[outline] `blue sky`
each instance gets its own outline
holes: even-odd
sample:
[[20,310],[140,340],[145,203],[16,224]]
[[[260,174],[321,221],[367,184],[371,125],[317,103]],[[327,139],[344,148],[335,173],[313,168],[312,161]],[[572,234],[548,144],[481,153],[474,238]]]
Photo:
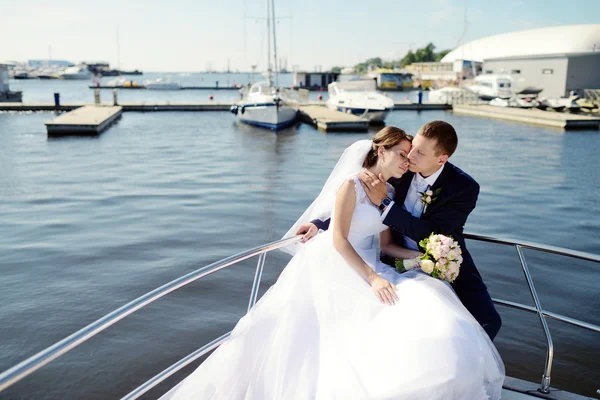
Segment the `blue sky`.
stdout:
[[[266,0],[168,0],[106,0],[96,1],[74,0],[0,0],[1,19],[0,30],[0,60],[47,59],[50,45],[52,58],[74,61],[105,60],[117,67],[117,26],[119,31],[121,68],[138,68],[148,71],[194,72],[208,69],[223,70],[229,64],[232,70],[249,70],[251,64],[265,65],[266,55],[265,20],[244,19],[244,15],[263,17],[266,13]],[[495,34],[538,27],[580,24],[600,23],[600,0],[507,0],[503,1],[475,0],[430,0],[421,2],[405,0],[366,1],[362,0],[331,1],[323,0],[276,0],[278,50],[281,57],[287,59],[288,69],[297,64],[301,70],[312,70],[317,66],[327,69],[334,65],[353,65],[367,58],[379,56],[388,59],[403,56],[411,45],[413,49],[433,41],[438,49],[453,48],[464,42]],[[466,32],[464,22],[465,8],[467,12]]]

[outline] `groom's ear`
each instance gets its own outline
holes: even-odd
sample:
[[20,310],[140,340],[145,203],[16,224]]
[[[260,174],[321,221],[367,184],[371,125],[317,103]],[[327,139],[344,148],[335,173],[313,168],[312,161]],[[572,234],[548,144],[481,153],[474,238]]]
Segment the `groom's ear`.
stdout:
[[441,165],[445,164],[448,161],[449,157],[447,154],[443,154],[438,157],[438,163]]

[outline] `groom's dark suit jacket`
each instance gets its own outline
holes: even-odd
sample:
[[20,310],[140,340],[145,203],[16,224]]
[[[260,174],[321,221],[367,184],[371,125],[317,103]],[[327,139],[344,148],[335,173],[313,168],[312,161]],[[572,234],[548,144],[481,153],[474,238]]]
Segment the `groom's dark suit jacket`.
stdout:
[[[392,228],[392,235],[395,242],[404,246],[403,234],[418,242],[427,237],[432,233],[450,235],[461,245],[463,260],[459,275],[452,286],[460,297],[461,293],[485,290],[486,287],[466,247],[463,230],[468,216],[475,207],[479,192],[479,185],[473,178],[451,163],[446,163],[442,172],[431,189],[434,191],[441,188],[437,200],[428,206],[420,218],[413,217],[410,213],[403,208],[404,201],[414,175],[412,172],[407,172],[399,179],[393,179],[389,181],[395,188],[395,203],[386,216],[384,224]],[[327,230],[330,220],[323,221],[315,220],[317,228]],[[393,266],[395,261],[390,257],[382,255],[382,261]]]
[[[452,285],[456,292],[485,290],[486,287],[466,246],[463,230],[468,217],[475,207],[480,188],[478,183],[470,176],[457,167],[450,163],[446,163],[442,172],[430,190],[440,190],[437,200],[428,206],[420,218],[413,217],[403,206],[405,198],[409,189],[414,173],[408,172],[399,179],[391,182],[395,188],[395,203],[386,216],[384,223],[392,228],[392,235],[396,243],[404,244],[403,234],[418,242],[432,233],[450,235],[461,245],[463,260],[459,275]],[[390,264],[393,260],[382,256],[382,261]]]

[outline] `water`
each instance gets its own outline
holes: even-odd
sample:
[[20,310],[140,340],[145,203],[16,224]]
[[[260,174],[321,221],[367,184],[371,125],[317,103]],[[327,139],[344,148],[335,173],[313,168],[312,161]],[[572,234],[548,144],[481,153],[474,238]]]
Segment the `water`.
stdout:
[[[43,123],[54,116],[50,113],[0,113],[0,371],[7,368],[131,300],[175,278],[214,261],[280,237],[314,198],[344,147],[371,134],[325,134],[303,124],[278,134],[234,123],[230,113],[163,113],[128,113],[98,138],[70,138],[47,140]],[[478,203],[466,226],[468,232],[539,242],[600,254],[597,155],[600,151],[599,131],[566,132],[526,125],[466,117],[440,111],[422,112],[398,111],[390,114],[388,122],[414,133],[426,121],[444,118],[457,128],[461,144],[452,161],[473,175],[482,188]],[[122,396],[180,358],[231,329],[246,309],[256,262],[254,258],[184,288],[131,316],[1,394],[0,399],[114,398]],[[597,265],[525,252],[544,308],[600,325],[597,279],[600,273]],[[552,385],[592,396],[600,386],[600,346],[596,335],[550,320],[556,352]],[[500,308],[504,323],[496,343],[506,363],[508,374],[539,383],[544,365],[545,339],[536,316]],[[493,297],[532,304],[514,249],[470,243],[470,248]],[[261,292],[274,282],[289,258],[285,254],[269,253]],[[155,398],[185,376],[189,369],[153,391],[148,398]],[[406,342],[399,332],[390,334],[390,341]]]

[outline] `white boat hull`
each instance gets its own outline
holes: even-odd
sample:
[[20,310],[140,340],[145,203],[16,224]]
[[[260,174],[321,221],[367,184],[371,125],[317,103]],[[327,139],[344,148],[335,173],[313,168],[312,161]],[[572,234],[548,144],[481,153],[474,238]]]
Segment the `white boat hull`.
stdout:
[[375,81],[371,80],[356,80],[358,81],[339,82],[335,82],[328,85],[329,98],[327,102],[327,107],[334,110],[355,115],[366,119],[370,122],[379,124],[383,123],[385,119],[394,106],[394,103],[392,99],[376,91]]
[[391,108],[385,109],[373,110],[358,108],[337,106],[333,105],[328,107],[331,109],[339,110],[338,111],[355,115],[364,118],[368,120],[372,123],[383,123],[390,112]]
[[232,108],[232,112],[237,115],[237,119],[241,122],[248,124],[273,130],[283,129],[292,125],[296,122],[297,114],[296,109],[281,103],[278,105],[274,102],[259,104],[252,104],[240,103]]

